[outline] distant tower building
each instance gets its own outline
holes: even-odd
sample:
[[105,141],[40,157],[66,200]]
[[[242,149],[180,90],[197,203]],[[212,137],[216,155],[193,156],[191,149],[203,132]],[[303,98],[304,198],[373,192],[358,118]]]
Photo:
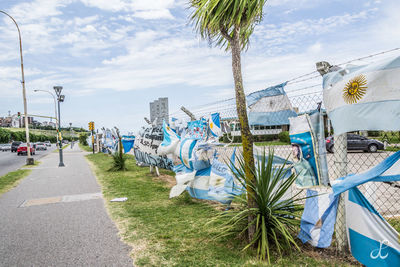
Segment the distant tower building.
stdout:
[[152,123],[155,119],[157,119],[155,124],[159,126],[161,126],[164,119],[167,123],[169,120],[169,113],[168,102],[168,98],[164,97],[166,98],[160,98],[150,103],[150,119]]

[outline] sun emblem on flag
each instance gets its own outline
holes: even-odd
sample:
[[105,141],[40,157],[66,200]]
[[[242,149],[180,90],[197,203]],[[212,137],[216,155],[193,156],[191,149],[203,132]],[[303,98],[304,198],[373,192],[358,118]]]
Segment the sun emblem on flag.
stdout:
[[359,75],[354,78],[348,82],[345,86],[343,90],[343,97],[345,102],[349,104],[352,104],[356,103],[364,96],[366,92],[367,86],[365,86],[367,83],[366,77],[363,75]]

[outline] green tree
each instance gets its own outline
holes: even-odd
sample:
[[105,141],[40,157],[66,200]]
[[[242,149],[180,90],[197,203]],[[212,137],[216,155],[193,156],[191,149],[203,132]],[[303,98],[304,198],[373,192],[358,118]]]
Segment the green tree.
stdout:
[[[203,39],[207,39],[211,43],[224,48],[231,52],[232,60],[232,69],[235,87],[236,105],[238,117],[240,123],[246,179],[250,182],[247,183],[248,199],[248,206],[251,208],[257,205],[255,201],[251,196],[253,195],[250,181],[254,182],[255,178],[254,174],[255,172],[253,152],[253,140],[248,121],[246,106],[246,97],[244,92],[241,65],[241,51],[248,47],[250,37],[253,32],[255,27],[263,18],[263,8],[267,0],[188,0],[193,11],[190,19],[196,29]],[[248,228],[249,239],[252,239],[255,230],[254,226]],[[253,218],[249,217],[249,222],[253,221]]]
[[87,146],[88,145],[87,140],[88,134],[86,133],[80,133],[79,136],[79,140],[80,144],[85,145],[83,146]]

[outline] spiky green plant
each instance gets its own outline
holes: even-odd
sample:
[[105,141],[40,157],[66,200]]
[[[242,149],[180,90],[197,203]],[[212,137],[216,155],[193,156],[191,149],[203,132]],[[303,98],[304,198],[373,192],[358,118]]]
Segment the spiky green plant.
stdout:
[[[234,175],[242,184],[245,188],[246,185],[251,187],[251,193],[244,194],[235,200],[239,203],[238,207],[218,215],[218,220],[223,219],[224,223],[219,237],[231,235],[241,235],[247,232],[252,224],[255,228],[255,232],[252,239],[247,242],[244,250],[254,246],[257,250],[257,255],[260,260],[267,260],[270,264],[271,254],[271,249],[275,250],[280,257],[285,253],[291,253],[292,249],[300,250],[295,240],[294,236],[297,231],[300,224],[300,216],[304,207],[298,203],[305,198],[298,197],[299,193],[290,196],[289,191],[297,176],[291,173],[289,177],[285,178],[290,171],[288,168],[287,160],[279,167],[273,164],[274,153],[272,149],[266,157],[265,150],[259,160],[254,173],[255,181],[246,179],[244,159],[241,156],[237,157],[237,166],[232,165],[231,170]],[[256,208],[247,206],[248,198],[253,198],[256,204]],[[250,222],[248,218],[253,218]]]
[[117,128],[118,142],[118,148],[116,152],[112,155],[113,159],[113,166],[108,170],[111,171],[127,171],[126,162],[127,157],[123,154],[123,151],[122,140],[119,134],[119,130]]

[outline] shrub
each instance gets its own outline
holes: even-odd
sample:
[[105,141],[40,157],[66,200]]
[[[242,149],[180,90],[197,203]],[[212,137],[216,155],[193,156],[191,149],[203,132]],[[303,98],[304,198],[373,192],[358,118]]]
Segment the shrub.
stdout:
[[88,134],[86,133],[80,133],[79,136],[79,143],[85,146],[88,146],[87,140],[88,136]]
[[0,128],[0,143],[7,143],[9,142],[11,138],[11,134],[9,130],[4,129]]
[[[248,241],[244,249],[256,247],[258,257],[263,260],[270,262],[271,249],[274,248],[281,257],[283,253],[291,253],[293,248],[300,250],[296,242],[294,237],[300,223],[300,217],[304,207],[298,203],[305,198],[297,198],[300,192],[287,198],[284,198],[297,177],[295,174],[288,174],[286,163],[279,167],[273,166],[274,153],[271,149],[267,157],[264,152],[254,172],[255,181],[248,180],[245,173],[245,165],[242,156],[237,158],[238,164],[238,168],[232,164],[232,172],[241,183],[244,188],[251,187],[250,193],[238,197],[239,207],[222,213],[217,216],[216,220],[224,219],[222,231],[219,237],[242,234],[247,232],[250,224],[255,228],[255,232],[251,240]],[[254,199],[256,203],[256,207],[248,208],[246,195]],[[288,178],[284,179],[287,174]]]
[[281,142],[290,143],[289,131],[288,133],[288,131],[284,131],[280,133],[279,132],[278,137]]
[[112,164],[113,164],[109,171],[126,171],[127,169],[126,164],[126,160],[127,158],[125,154],[119,153],[117,150],[112,156],[113,160]]
[[368,131],[367,133],[369,137],[379,137],[380,135],[380,131]]

